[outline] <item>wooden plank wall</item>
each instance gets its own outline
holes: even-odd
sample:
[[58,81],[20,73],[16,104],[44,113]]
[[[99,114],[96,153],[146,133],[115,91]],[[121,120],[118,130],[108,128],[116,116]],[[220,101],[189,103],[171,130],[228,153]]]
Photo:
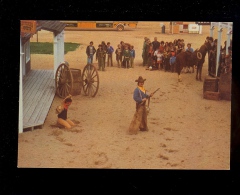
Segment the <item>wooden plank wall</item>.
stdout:
[[31,70],[28,75],[25,76],[23,80],[23,128],[30,128],[34,129],[34,127],[43,125],[55,95],[55,81],[53,78],[53,70]]

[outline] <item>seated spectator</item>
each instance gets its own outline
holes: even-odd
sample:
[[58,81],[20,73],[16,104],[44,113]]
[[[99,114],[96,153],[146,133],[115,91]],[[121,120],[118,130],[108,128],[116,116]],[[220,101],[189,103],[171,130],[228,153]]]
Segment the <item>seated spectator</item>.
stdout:
[[171,72],[175,72],[176,66],[175,67],[176,62],[176,58],[175,53],[173,50],[171,53],[170,62],[169,60]]
[[192,53],[194,52],[194,49],[192,48],[190,43],[188,43],[187,46],[186,51],[188,51]]

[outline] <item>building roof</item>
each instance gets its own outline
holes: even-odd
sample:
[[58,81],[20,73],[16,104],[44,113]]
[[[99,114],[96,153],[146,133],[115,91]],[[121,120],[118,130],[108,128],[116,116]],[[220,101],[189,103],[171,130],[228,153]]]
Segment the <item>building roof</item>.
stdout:
[[37,20],[37,27],[38,25],[41,29],[53,32],[56,35],[62,32],[64,29],[66,25],[66,24],[63,23],[59,21],[55,20]]
[[[42,30],[46,30],[54,33],[55,35],[55,36],[62,32],[64,29],[66,25],[66,24],[63,23],[59,21],[55,20],[36,20],[37,23],[36,32]],[[30,33],[21,33],[21,38],[24,40],[31,39],[29,38],[33,35]]]

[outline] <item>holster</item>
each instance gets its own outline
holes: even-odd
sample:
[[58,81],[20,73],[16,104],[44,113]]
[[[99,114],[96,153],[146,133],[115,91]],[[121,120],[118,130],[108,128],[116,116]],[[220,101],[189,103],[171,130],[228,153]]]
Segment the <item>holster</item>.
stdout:
[[141,106],[145,106],[146,102],[146,101],[142,103],[136,103],[136,109],[137,111],[140,107]]

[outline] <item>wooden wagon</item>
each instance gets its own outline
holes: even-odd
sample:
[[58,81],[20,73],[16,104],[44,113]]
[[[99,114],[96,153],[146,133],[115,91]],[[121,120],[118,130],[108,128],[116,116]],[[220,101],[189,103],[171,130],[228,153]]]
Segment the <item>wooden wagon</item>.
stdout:
[[64,98],[68,95],[70,94],[74,96],[75,95],[80,95],[81,93],[82,88],[83,90],[85,95],[92,97],[95,97],[98,91],[99,87],[99,77],[97,69],[94,65],[90,64],[87,64],[84,68],[82,73],[81,75],[81,70],[79,69],[70,68],[68,62],[67,63],[66,61],[59,65],[59,66],[56,71],[55,77],[55,81],[56,93],[59,97]]

